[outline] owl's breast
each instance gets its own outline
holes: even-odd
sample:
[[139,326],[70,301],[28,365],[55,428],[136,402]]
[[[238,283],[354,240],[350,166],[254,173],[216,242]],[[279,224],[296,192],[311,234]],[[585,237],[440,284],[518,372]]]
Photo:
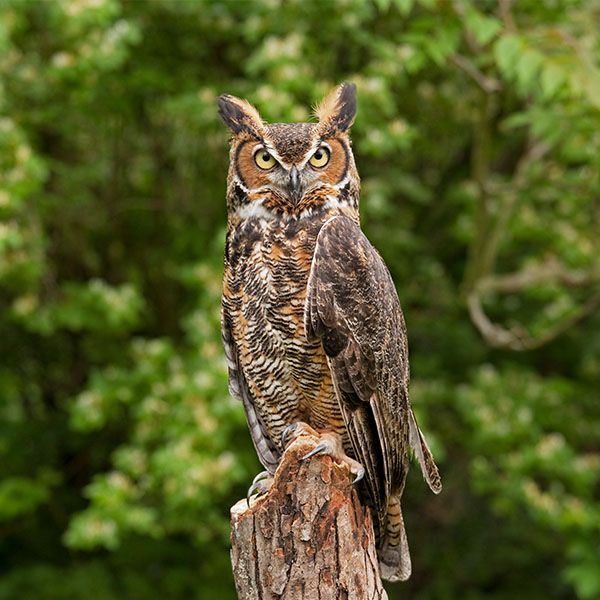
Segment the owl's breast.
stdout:
[[223,309],[229,318],[240,364],[259,413],[265,421],[273,439],[279,439],[281,432],[286,425],[299,420],[307,422],[315,427],[342,429],[343,425],[332,384],[330,371],[320,341],[309,342],[306,338],[304,326],[304,310],[307,284],[317,237],[323,219],[308,219],[273,222],[254,219],[242,222],[229,230],[224,284]]
[[246,302],[259,301],[261,311],[276,317],[288,314],[293,315],[302,315],[307,283],[318,233],[322,224],[322,219],[308,219],[277,222],[256,218],[243,220],[230,225],[227,237],[225,263],[225,293],[233,293],[241,298],[247,295]]

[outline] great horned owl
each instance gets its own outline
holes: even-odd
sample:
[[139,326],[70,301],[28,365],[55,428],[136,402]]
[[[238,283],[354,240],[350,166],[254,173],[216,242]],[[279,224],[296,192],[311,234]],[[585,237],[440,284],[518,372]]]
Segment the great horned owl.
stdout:
[[403,316],[394,283],[382,259],[359,228],[359,180],[348,134],[356,114],[356,87],[348,82],[333,91],[316,110],[317,123],[266,124],[250,103],[225,94],[218,99],[220,116],[233,133],[227,189],[228,223],[222,305],[222,333],[228,365],[230,393],[243,401],[250,432],[261,463],[272,475],[283,452],[282,432],[299,421],[307,424],[329,439],[335,435],[338,445],[325,441],[319,448],[344,455],[362,481],[359,485],[362,498],[373,510],[382,578],[401,581],[410,577],[411,565],[400,505],[407,474],[409,446],[413,449],[429,487],[437,494],[441,489],[440,476],[412,412],[408,395],[409,373],[407,341]]

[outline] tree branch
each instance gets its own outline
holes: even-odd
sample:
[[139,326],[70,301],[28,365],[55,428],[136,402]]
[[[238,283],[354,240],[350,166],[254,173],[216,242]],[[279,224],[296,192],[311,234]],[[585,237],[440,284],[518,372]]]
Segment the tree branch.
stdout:
[[600,305],[600,292],[594,294],[587,299],[574,314],[556,323],[538,336],[531,336],[522,326],[504,327],[492,322],[484,311],[482,301],[483,296],[490,293],[501,293],[505,294],[516,293],[530,286],[548,283],[558,283],[567,287],[583,287],[600,284],[600,263],[587,270],[567,270],[556,261],[549,261],[539,267],[505,275],[489,276],[481,279],[468,296],[467,303],[471,319],[486,341],[494,347],[503,347],[518,351],[523,351],[538,348],[552,340],[589,315]]
[[469,60],[465,57],[459,54],[454,54],[450,56],[450,61],[473,79],[485,93],[490,94],[501,90],[502,86],[499,80],[491,77],[487,76],[476,67],[473,62]]
[[567,287],[584,287],[600,283],[600,263],[586,270],[570,270],[565,268],[557,261],[553,259],[547,261],[538,267],[507,274],[484,277],[477,283],[477,289],[481,294],[492,292],[507,294],[518,292],[533,285],[548,283],[558,283]]
[[511,33],[515,33],[517,29],[515,23],[514,18],[512,12],[512,0],[499,0],[499,8],[500,16],[502,20],[507,31]]

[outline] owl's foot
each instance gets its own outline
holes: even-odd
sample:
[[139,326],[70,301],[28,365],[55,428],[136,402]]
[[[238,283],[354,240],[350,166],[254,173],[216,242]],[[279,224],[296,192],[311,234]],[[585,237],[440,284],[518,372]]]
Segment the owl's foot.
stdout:
[[251,496],[258,496],[266,494],[269,490],[273,482],[273,478],[271,474],[267,471],[263,471],[258,473],[253,480],[251,485],[248,490],[246,498],[248,507],[250,507],[250,500]]
[[352,474],[354,475],[353,484],[357,483],[362,480],[365,474],[365,469],[360,463],[348,456],[345,452],[343,447],[342,438],[337,433],[331,432],[318,432],[306,423],[300,421],[291,424],[286,427],[282,433],[281,438],[281,444],[284,449],[295,439],[301,435],[307,435],[314,438],[318,443],[312,450],[302,457],[302,461],[306,460],[317,454],[322,453],[330,456],[339,463],[346,463],[349,467]]
[[337,434],[332,432],[328,432],[319,434],[319,444],[311,451],[302,457],[303,462],[313,456],[320,453],[329,455],[338,462],[345,463],[349,466],[351,473],[354,475],[353,484],[355,484],[362,480],[365,474],[365,469],[360,463],[347,455],[344,451],[341,437]]
[[303,434],[318,437],[319,435],[314,429],[307,424],[301,421],[298,421],[287,426],[283,431],[281,435],[281,446],[285,449],[294,439]]

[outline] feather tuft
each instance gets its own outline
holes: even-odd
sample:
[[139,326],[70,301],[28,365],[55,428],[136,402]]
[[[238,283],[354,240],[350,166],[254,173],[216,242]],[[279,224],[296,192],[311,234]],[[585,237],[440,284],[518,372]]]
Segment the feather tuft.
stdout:
[[247,101],[230,95],[220,95],[217,101],[219,108],[219,114],[224,123],[236,134],[244,132],[248,133],[258,138],[262,137],[264,129],[264,123],[257,109]]
[[354,121],[357,109],[356,92],[356,85],[352,83],[346,82],[336,88],[326,96],[322,102],[315,107],[314,114],[319,120],[320,129],[322,130],[321,134],[325,137],[335,133],[343,132],[349,129]]

